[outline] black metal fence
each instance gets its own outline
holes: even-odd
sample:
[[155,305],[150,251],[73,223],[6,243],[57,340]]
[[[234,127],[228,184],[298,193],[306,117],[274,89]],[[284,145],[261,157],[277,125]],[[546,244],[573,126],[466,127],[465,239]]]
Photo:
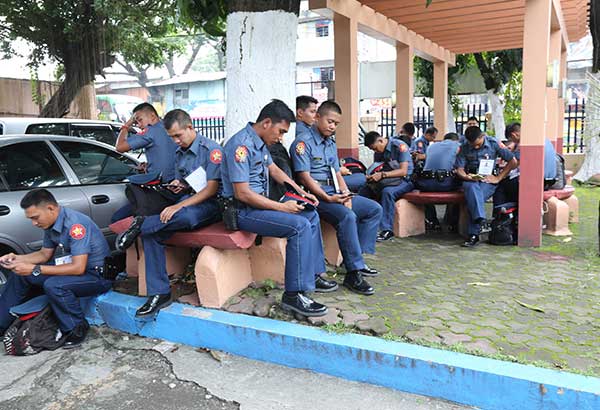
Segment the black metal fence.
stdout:
[[221,143],[225,138],[225,117],[211,117],[209,118],[193,118],[192,120],[194,129],[199,132],[204,136],[217,142],[217,143]]
[[563,146],[563,152],[568,153],[582,153],[585,147],[583,135],[585,120],[585,111],[586,103],[585,99],[575,99],[573,104],[569,103],[566,108],[564,117]]

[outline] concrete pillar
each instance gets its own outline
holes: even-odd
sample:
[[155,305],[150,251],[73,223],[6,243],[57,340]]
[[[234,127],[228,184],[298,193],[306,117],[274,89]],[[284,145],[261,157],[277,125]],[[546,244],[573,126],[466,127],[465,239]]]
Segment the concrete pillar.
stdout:
[[434,126],[438,129],[439,133],[438,135],[443,135],[447,134],[448,124],[448,64],[444,61],[434,62],[433,90],[434,100]]
[[525,8],[523,62],[522,121],[520,153],[519,224],[519,246],[528,247],[541,246],[541,225],[543,190],[544,137],[546,106],[546,74],[550,41],[550,25],[552,0],[526,0]]
[[335,90],[336,100],[342,110],[342,121],[336,132],[336,140],[339,157],[345,157],[350,156],[358,158],[358,70],[357,43],[357,21],[336,13],[334,13],[334,46]]
[[[557,148],[558,128],[558,123],[557,119],[559,114],[558,109],[558,101],[559,89],[551,85],[546,90],[546,128],[545,137],[551,141],[555,148]],[[560,28],[551,32],[550,37],[549,60],[549,65],[558,64],[560,64],[562,39]],[[560,77],[560,72],[556,74]]]
[[413,47],[396,41],[396,134],[404,123],[414,121],[413,106],[414,84],[414,71],[413,67],[414,53]]
[[560,79],[559,92],[560,98],[558,98],[557,127],[557,143],[556,148],[558,153],[563,153],[564,120],[565,106],[565,97],[562,93],[563,85],[567,78],[567,49],[565,44],[561,44],[560,63]]

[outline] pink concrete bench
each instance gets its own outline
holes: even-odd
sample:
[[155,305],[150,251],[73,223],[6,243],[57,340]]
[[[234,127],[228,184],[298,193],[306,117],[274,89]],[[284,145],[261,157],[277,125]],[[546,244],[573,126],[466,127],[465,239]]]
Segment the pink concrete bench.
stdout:
[[[228,231],[221,222],[194,231],[178,232],[166,241],[166,251],[167,271],[170,275],[183,272],[191,260],[190,248],[201,248],[195,263],[194,269],[198,294],[201,304],[206,307],[220,307],[231,297],[247,287],[251,282],[271,279],[280,284],[284,283],[285,255],[286,239],[263,237],[260,245],[255,244],[256,234],[240,231]],[[131,276],[138,276],[138,293],[143,296],[147,295],[145,274],[145,263],[141,238],[138,238],[137,250],[132,246],[127,251],[127,273]],[[341,258],[334,229],[330,225],[322,223],[324,241],[327,237],[325,252],[331,264],[339,265]],[[110,225],[110,229],[116,233],[124,232],[130,225],[132,218],[126,218]]]
[[415,190],[404,195],[396,202],[394,224],[394,235],[401,238],[423,234],[425,233],[425,205],[450,204],[456,204],[460,205],[459,232],[462,235],[466,235],[467,213],[463,191],[439,192],[427,192]]
[[542,233],[554,236],[568,236],[573,234],[568,227],[569,222],[576,223],[579,221],[578,214],[579,207],[577,198],[574,194],[575,188],[569,185],[561,190],[552,190],[544,191],[543,195],[544,203],[544,212],[543,219],[545,227]]

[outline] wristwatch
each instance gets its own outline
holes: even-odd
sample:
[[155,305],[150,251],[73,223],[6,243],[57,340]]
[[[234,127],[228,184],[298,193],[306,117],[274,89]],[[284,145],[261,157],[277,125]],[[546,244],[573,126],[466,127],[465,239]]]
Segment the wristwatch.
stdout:
[[32,275],[37,277],[38,276],[41,274],[41,266],[39,265],[35,265],[32,271]]

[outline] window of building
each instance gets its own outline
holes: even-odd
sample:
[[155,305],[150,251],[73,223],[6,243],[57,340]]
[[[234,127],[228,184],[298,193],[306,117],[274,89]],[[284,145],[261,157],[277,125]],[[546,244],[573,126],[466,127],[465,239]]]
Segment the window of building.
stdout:
[[329,29],[330,21],[328,20],[318,20],[315,24],[315,29],[316,37],[328,37],[329,35]]
[[189,88],[185,85],[178,85],[174,90],[174,103],[175,107],[178,107],[186,105],[189,103]]

